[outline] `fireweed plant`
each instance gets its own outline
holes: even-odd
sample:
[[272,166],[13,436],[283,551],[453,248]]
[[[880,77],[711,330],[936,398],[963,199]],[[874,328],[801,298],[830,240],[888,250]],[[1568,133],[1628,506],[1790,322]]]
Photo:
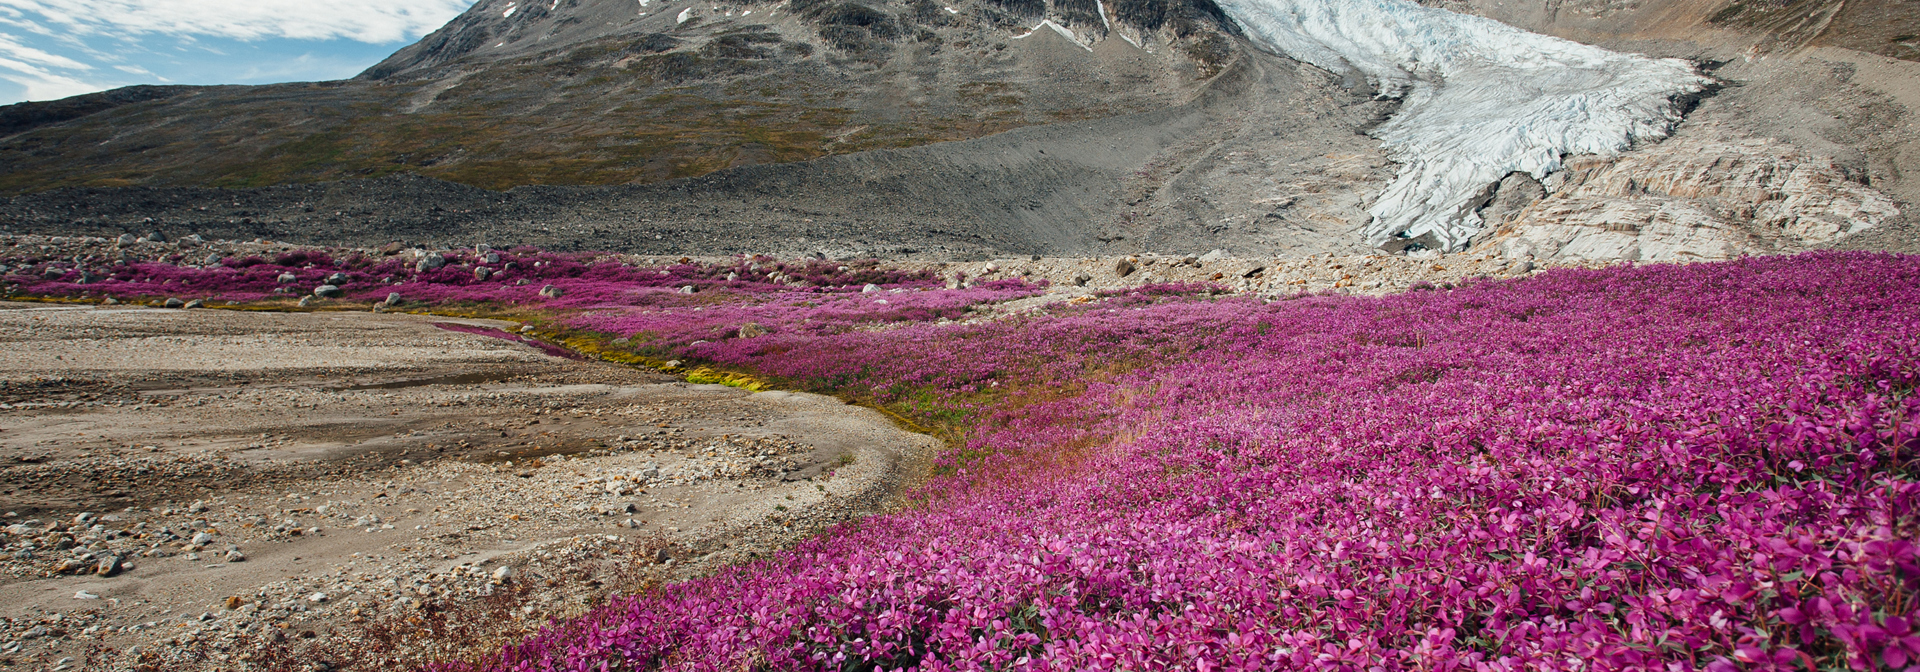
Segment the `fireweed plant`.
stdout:
[[[859,670],[1920,669],[1920,397],[1920,256],[1817,253],[1707,264],[1572,271],[1385,297],[1306,296],[1271,303],[1192,288],[1131,292],[993,322],[947,322],[970,306],[1033,294],[1019,282],[943,291],[932,278],[903,278],[882,292],[862,293],[832,279],[808,289],[762,283],[666,297],[665,289],[722,271],[625,269],[593,298],[554,307],[554,324],[631,348],[685,357],[962,426],[962,440],[908,509],[842,526],[767,560],[610,602],[481,660],[440,664],[434,670]],[[515,294],[470,299],[456,278],[443,301],[533,301]]]

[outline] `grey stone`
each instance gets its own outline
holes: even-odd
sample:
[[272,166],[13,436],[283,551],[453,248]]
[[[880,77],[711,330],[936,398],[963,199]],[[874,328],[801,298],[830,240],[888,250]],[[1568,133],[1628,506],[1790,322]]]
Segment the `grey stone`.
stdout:
[[767,335],[769,331],[757,323],[750,322],[743,325],[739,328],[738,332],[739,338],[753,338]]
[[276,281],[280,284],[289,284],[297,281],[298,277],[294,274],[290,272],[286,272],[277,276]]
[[204,307],[204,300],[200,299],[195,299],[185,303],[183,306],[184,309],[194,309]]
[[167,298],[163,305],[166,308],[172,308],[176,309],[184,307],[186,302],[178,298]]
[[862,293],[873,293],[882,291],[880,287],[877,284],[869,283],[862,288]]
[[1085,274],[1079,274],[1073,279],[1074,285],[1084,287],[1092,280],[1092,276]]
[[1134,264],[1130,261],[1125,259],[1121,259],[1115,265],[1114,270],[1117,276],[1122,277],[1128,276],[1135,272],[1136,268]]
[[486,267],[482,266],[473,269],[473,276],[478,281],[486,281],[492,274],[492,270]]
[[556,299],[564,296],[564,290],[549,284],[542,287],[538,292],[540,296],[546,297],[552,299]]
[[340,287],[330,284],[323,284],[313,290],[313,296],[324,298],[338,298],[344,295],[343,291]]
[[135,244],[138,239],[134,234],[126,233],[119,236],[116,242],[119,245],[123,246]]
[[349,282],[350,278],[347,274],[340,272],[335,272],[327,277],[322,284],[334,285],[338,286],[343,285]]
[[680,294],[692,294],[696,293],[696,288],[691,285],[687,285],[682,287],[679,291]]
[[396,292],[391,292],[386,298],[383,304],[390,307],[399,305],[402,301],[402,298],[400,294]]

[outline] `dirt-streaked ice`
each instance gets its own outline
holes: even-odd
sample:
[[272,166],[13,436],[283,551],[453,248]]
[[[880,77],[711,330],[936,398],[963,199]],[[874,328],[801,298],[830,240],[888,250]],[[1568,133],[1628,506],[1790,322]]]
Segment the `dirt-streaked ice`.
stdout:
[[1564,154],[1616,154],[1639,140],[1663,139],[1680,117],[1674,98],[1702,90],[1709,82],[1684,61],[1625,54],[1528,32],[1488,19],[1420,6],[1405,0],[1221,0],[1221,7],[1242,25],[1249,37],[1266,48],[1341,74],[1366,77],[1384,96],[1403,96],[1400,111],[1372,132],[1402,169],[1370,209],[1372,220],[1364,230],[1370,244],[1426,236],[1443,249],[1460,250],[1483,225],[1475,211],[1491,187],[1515,170],[1541,178],[1560,168]]

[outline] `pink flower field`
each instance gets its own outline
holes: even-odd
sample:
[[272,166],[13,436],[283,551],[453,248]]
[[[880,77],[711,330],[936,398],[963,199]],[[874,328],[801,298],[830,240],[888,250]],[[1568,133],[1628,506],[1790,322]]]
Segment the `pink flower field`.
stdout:
[[[954,323],[972,308],[1042,292],[1016,282],[947,290],[933,277],[855,277],[818,268],[807,288],[717,278],[740,268],[611,269],[582,262],[575,291],[542,303],[522,286],[412,279],[421,302],[504,302],[541,312],[550,325],[650,356],[671,356],[886,407],[959,437],[911,508],[835,529],[771,559],[611,602],[484,660],[445,662],[438,670],[1911,670],[1920,663],[1920,256],[1815,253],[1717,263],[1570,271],[1385,297],[1309,296],[1270,302],[1192,287],[1137,291],[996,320]],[[353,296],[384,297],[389,289],[368,285]],[[886,291],[861,293],[859,283],[881,280]],[[768,333],[739,338],[749,321]]]

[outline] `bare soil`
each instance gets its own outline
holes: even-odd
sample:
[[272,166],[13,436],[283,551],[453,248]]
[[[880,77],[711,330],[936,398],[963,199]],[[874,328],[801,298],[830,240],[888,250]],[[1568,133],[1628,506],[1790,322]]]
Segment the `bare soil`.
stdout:
[[[902,479],[903,460],[931,452],[934,440],[899,429],[881,414],[825,397],[688,384],[662,374],[605,363],[554,358],[517,343],[435,328],[441,317],[354,312],[276,313],[0,303],[0,446],[0,669],[45,669],[81,665],[89,648],[112,648],[101,660],[216,667],[237,665],[249,646],[327,636],[330,630],[458,599],[478,599],[523,582],[553,588],[514,614],[528,623],[585,608],[613,592],[763,555],[850,516],[872,511]],[[625,561],[626,585],[559,582],[563,568],[612,557]]]

